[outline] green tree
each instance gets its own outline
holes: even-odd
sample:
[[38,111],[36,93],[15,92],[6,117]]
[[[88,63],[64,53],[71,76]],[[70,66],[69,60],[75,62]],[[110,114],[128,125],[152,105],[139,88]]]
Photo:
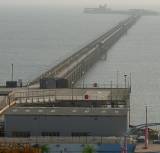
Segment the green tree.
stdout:
[[96,153],[94,146],[90,145],[85,145],[84,149],[83,149],[82,153]]
[[49,153],[49,149],[47,145],[45,145],[41,147],[42,153]]

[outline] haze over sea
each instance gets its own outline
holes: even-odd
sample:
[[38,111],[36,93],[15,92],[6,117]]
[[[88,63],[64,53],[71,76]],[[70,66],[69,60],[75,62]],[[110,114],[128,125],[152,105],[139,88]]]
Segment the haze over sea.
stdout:
[[[71,10],[57,9],[50,7],[26,7],[22,8],[18,7],[8,7],[0,9],[0,83],[11,79],[11,64],[14,63],[14,78],[16,79],[31,80],[38,75],[47,70],[68,56],[96,38],[127,17],[128,16],[116,15],[91,15],[83,14],[83,10],[69,9]],[[119,82],[124,85],[124,74],[132,73],[132,83],[131,106],[131,120],[133,124],[143,123],[145,119],[145,106],[149,104],[149,121],[154,122],[160,122],[160,59],[160,17],[142,17],[135,26],[131,28],[128,32],[108,53],[106,61],[102,60],[97,63],[89,72],[86,76],[85,83],[91,83],[95,82],[103,84],[105,83],[109,84],[111,80],[116,83],[116,74],[119,70]]]

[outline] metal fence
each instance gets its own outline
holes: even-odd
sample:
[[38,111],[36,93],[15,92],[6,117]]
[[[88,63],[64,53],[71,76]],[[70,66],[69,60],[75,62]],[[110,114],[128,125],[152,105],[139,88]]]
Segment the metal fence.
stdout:
[[[92,89],[87,89],[76,88],[72,89],[45,89],[39,90],[31,89],[21,90],[23,91],[12,92],[9,96],[9,98],[10,102],[17,101],[15,102],[19,104],[24,103],[32,104],[39,103],[48,103],[52,104],[57,103],[64,103],[68,104],[72,102],[77,105],[79,101],[82,105],[84,101],[85,102],[93,102],[98,104],[99,105],[104,105],[109,108],[114,106],[115,107],[120,108],[124,108],[129,106],[129,95],[130,97],[129,89],[124,89],[126,88],[120,89],[115,89],[117,88],[111,89]],[[93,91],[94,93],[91,92]]]

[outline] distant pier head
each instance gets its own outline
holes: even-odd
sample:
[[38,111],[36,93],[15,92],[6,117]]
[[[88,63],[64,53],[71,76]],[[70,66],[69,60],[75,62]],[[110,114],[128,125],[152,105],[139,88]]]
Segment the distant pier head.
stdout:
[[142,9],[137,9],[121,10],[113,10],[110,8],[108,8],[106,4],[104,5],[99,5],[99,7],[95,8],[86,8],[84,9],[84,13],[91,14],[123,14],[130,15],[137,14],[137,13],[142,15],[145,16],[154,16],[159,15],[159,13],[155,11],[148,10]]

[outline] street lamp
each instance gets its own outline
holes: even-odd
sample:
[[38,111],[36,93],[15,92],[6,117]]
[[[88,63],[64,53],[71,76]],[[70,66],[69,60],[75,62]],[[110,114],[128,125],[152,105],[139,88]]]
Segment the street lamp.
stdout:
[[13,64],[12,63],[12,68],[11,75],[11,79],[13,82],[13,72],[14,74],[13,70],[14,66],[13,68]]
[[124,77],[125,85],[125,89],[127,86],[127,75],[125,73]]
[[55,103],[57,100],[57,92],[55,87]]
[[146,120],[145,133],[145,147],[143,148],[148,149],[148,107],[146,105]]
[[111,94],[111,102],[112,100],[112,87],[113,89],[112,81],[110,82]]
[[119,85],[119,71],[117,71],[117,89]]
[[113,92],[112,94],[113,90],[112,92],[113,85],[112,87],[112,80],[110,85],[111,93],[110,91],[111,99],[111,107],[114,108],[114,102],[112,101],[113,99],[112,100]]
[[72,86],[72,102],[73,100],[73,89],[74,81],[71,82]]
[[124,146],[123,151],[124,153],[128,153],[128,149],[127,145],[128,141],[127,139],[127,135],[125,135],[124,138]]
[[57,82],[55,82],[55,103],[57,100]]
[[130,86],[130,91],[131,93],[132,83],[132,74],[130,72],[130,82],[129,80],[130,84],[129,82]]
[[84,87],[84,76],[85,72],[83,70],[82,74],[83,78],[83,89]]
[[27,97],[29,100],[29,80],[27,80],[27,92],[26,101],[27,103]]

